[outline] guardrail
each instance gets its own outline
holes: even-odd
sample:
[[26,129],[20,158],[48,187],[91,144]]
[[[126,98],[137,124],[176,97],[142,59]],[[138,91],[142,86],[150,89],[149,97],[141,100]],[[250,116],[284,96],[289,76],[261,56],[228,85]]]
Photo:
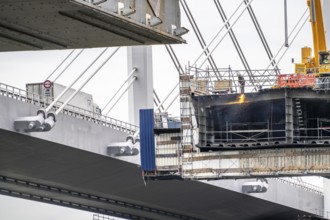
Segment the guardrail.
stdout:
[[259,69],[250,71],[240,70],[232,70],[231,68],[223,69],[218,69],[218,74],[210,69],[200,69],[190,66],[187,70],[190,76],[191,76],[190,83],[191,88],[195,95],[209,95],[231,93],[247,93],[256,92],[261,89],[280,88],[302,88],[307,87],[316,90],[330,90],[330,77],[317,74],[285,74],[277,75],[277,71],[272,69],[266,70]]
[[117,220],[120,218],[114,218],[109,216],[98,214],[93,214],[93,220]]
[[292,178],[272,178],[274,179],[281,182],[285,183],[289,185],[291,185],[304,190],[316,193],[322,195],[324,194],[324,192],[323,188],[317,186],[309,183],[299,181],[299,180]]
[[[78,118],[98,124],[107,127],[127,133],[133,135],[139,130],[138,126],[133,125],[119,120],[90,111],[71,105],[67,105],[62,111],[61,113]],[[24,90],[4,84],[0,83],[0,95],[8,97],[17,100],[35,105],[40,107],[45,108],[53,101],[53,97],[47,97],[36,94],[30,93]],[[56,111],[63,103],[58,101],[51,110]]]

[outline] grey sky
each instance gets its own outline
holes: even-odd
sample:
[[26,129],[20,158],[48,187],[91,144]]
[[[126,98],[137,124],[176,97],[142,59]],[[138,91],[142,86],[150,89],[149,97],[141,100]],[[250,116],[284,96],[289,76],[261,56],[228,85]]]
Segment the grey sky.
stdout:
[[[42,82],[71,50],[64,51],[12,52],[0,53],[0,82],[24,89],[26,83],[37,82]],[[39,220],[44,219],[52,220],[58,219],[83,220],[92,219],[92,213],[90,213],[22,200],[0,196],[0,219],[10,219],[14,220],[27,219]],[[118,53],[87,86],[84,91],[92,94],[96,103],[103,107],[114,92],[124,80],[127,74],[126,59],[126,48],[121,48]],[[273,0],[254,0],[252,5],[274,55],[284,42],[284,32],[283,1]],[[234,28],[238,39],[241,44],[252,69],[263,69],[267,67],[269,62],[250,19],[246,12]],[[178,81],[178,75],[166,51],[164,46],[153,46],[154,68],[154,86],[162,100]],[[212,1],[199,1],[187,0],[188,3],[207,42],[209,42],[223,24]],[[189,61],[193,62],[201,53],[201,49],[188,22],[182,10],[182,26],[186,27],[191,30],[189,34],[183,36],[189,44],[173,46],[183,66],[187,65]],[[283,73],[292,73],[294,68],[291,62],[291,57],[300,62],[300,48],[306,46],[312,46],[310,25],[307,24],[286,55],[280,65]],[[243,69],[232,43],[228,36],[215,53],[214,57],[218,67],[230,67],[234,69]],[[74,65],[57,82],[68,85],[100,52],[101,48],[86,50]],[[289,31],[293,27],[307,7],[306,0],[289,0],[288,4],[289,16]],[[124,98],[109,116],[127,121],[128,115],[126,99]],[[228,17],[242,1],[240,0],[221,0]],[[172,114],[177,116],[179,112],[179,103],[177,102],[171,109]]]

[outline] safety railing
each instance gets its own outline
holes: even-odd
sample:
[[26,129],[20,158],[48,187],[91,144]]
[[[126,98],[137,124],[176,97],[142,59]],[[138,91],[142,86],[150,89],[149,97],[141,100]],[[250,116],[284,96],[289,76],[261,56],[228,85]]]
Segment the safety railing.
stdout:
[[157,129],[166,129],[181,128],[181,124],[180,117],[170,117],[169,118],[168,113],[155,113],[154,123],[154,127]]
[[311,209],[308,211],[314,214],[325,218],[326,219],[330,219],[330,209],[326,210],[320,209],[314,208],[316,209]]
[[[223,126],[220,128],[212,130],[204,131],[206,135],[206,143],[212,145],[212,143],[217,144],[227,144],[236,143],[239,145],[245,146],[247,144],[252,146],[256,143],[258,145],[262,143],[275,144],[285,141],[285,123],[271,123],[268,121],[266,122],[247,122],[237,123],[225,122]],[[271,128],[275,126],[279,129]]]
[[192,91],[197,95],[209,95],[227,93],[238,93],[255,92],[261,89],[269,88],[273,87],[276,83],[277,77],[276,70],[271,69],[267,70],[260,69],[248,71],[242,70],[233,70],[229,68],[218,69],[217,72],[221,73],[218,75],[210,69],[199,69],[195,67],[188,67],[187,72],[192,76],[191,83],[191,87]]
[[323,187],[322,189],[321,187],[302,181],[301,181],[295,178],[285,177],[281,177],[283,178],[273,178],[273,179],[295,187],[298,188],[308,191],[318,194],[323,195],[324,193]]
[[[273,144],[278,144],[285,143],[286,139],[286,132],[284,123],[274,123],[266,122],[254,123],[250,122],[238,123],[230,123],[226,122],[224,128],[217,130],[212,130],[204,131],[205,135],[205,143],[211,146],[216,145],[236,143],[241,144],[246,144],[250,145],[262,143]],[[294,143],[309,144],[330,144],[330,119],[326,118],[307,118],[306,121],[309,126],[307,127],[298,127],[298,126],[293,129],[293,134],[292,138]],[[274,126],[279,129],[273,129]]]
[[248,142],[254,143],[263,142],[276,142],[285,140],[285,130],[274,130],[260,129],[257,129],[253,130],[242,130],[220,131],[207,131],[206,134],[210,137],[217,136],[217,135],[221,137],[217,138],[210,138],[216,143],[224,143],[243,142],[241,143]]
[[315,75],[311,74],[281,74],[278,78],[277,87],[285,87],[294,88],[307,87],[311,87],[311,88],[315,87],[316,81],[316,79]]
[[[124,132],[130,134],[135,134],[138,130],[138,126],[133,125],[110,117],[106,116],[84,109],[71,105],[67,105],[62,111],[62,113],[71,116],[78,118],[98,124],[107,127]],[[35,105],[45,109],[53,100],[53,97],[47,97],[27,92],[24,90],[4,84],[0,83],[0,95],[8,97],[17,100]],[[58,101],[54,106],[52,110],[55,111],[64,103]]]
[[96,220],[117,220],[120,218],[116,218],[105,215],[97,214],[93,214],[93,218],[91,219]]
[[245,93],[256,92],[261,89],[280,88],[310,88],[316,90],[320,89],[325,90],[330,90],[330,77],[326,76],[311,74],[285,74],[277,75],[275,70],[270,69],[268,70],[252,70],[248,72],[244,70],[233,70],[230,68],[222,69],[218,69],[220,74],[220,78],[210,69],[199,69],[195,67],[188,67],[187,70],[191,78],[190,83],[192,92],[196,95],[208,95],[232,93]]

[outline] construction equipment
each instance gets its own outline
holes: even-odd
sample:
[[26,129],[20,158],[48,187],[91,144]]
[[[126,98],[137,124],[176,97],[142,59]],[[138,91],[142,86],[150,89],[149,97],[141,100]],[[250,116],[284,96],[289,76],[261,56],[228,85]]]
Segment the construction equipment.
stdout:
[[313,40],[313,52],[315,56],[311,57],[312,52],[312,48],[308,47],[302,48],[301,53],[302,58],[301,63],[295,63],[295,74],[286,75],[279,75],[277,83],[273,88],[299,88],[303,87],[320,88],[329,88],[328,78],[330,75],[329,52],[327,49],[322,8],[321,0],[307,0],[307,4],[309,8],[310,14],[310,20],[312,28]]
[[322,9],[321,0],[307,0],[308,5],[310,13],[310,20],[312,28],[313,40],[313,49],[314,57],[311,57],[312,48],[306,47],[302,48],[302,59],[301,63],[295,64],[295,74],[313,74],[318,77],[319,76],[323,76],[330,75],[329,55],[329,51],[327,50],[325,33],[323,16]]

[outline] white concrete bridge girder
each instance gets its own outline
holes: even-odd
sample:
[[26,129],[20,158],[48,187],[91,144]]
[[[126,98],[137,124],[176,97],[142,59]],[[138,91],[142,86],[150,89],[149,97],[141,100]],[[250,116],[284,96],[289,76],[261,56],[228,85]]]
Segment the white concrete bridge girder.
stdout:
[[297,148],[275,149],[267,149],[248,151],[243,151],[203,153],[187,153],[183,155],[183,162],[186,160],[192,160],[192,166],[183,166],[182,169],[186,178],[202,179],[223,178],[232,178],[261,177],[297,176],[314,175],[329,175],[330,171],[330,149],[319,147],[317,148]]

